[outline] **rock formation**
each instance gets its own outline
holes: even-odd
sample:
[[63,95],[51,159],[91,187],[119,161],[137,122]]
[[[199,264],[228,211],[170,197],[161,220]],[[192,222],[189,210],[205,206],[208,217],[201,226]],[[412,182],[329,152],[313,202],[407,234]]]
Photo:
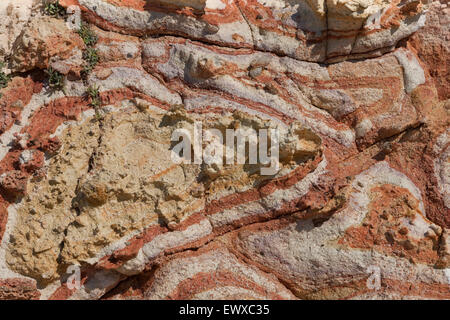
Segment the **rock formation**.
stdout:
[[[450,158],[449,9],[444,1],[408,0],[78,0],[2,0],[0,4],[0,171],[0,299],[450,299]],[[195,135],[196,123],[226,135],[227,129],[254,131],[274,129],[279,133],[278,172],[270,175],[260,174],[264,164],[242,164],[174,163],[172,134],[176,128]],[[69,24],[80,12],[81,24],[74,28]]]

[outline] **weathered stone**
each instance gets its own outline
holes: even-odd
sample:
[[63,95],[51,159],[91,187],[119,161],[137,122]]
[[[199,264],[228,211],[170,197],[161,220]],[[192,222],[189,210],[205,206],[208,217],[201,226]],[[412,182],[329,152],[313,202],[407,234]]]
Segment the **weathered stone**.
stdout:
[[440,99],[450,99],[450,79],[450,28],[450,9],[447,2],[445,1],[435,1],[431,3],[425,27],[421,29],[410,39],[410,43],[417,49],[419,58],[427,65],[436,84]]
[[[326,0],[234,0],[230,1],[60,0],[62,6],[80,5],[84,21],[98,40],[88,45],[92,60],[87,69],[86,45],[76,31],[70,30],[63,19],[45,16],[39,3],[27,0],[20,4],[4,0],[0,6],[0,58],[6,62],[5,73],[14,72],[11,80],[2,74],[0,96],[0,299],[449,299],[450,160],[449,155],[448,44],[447,7],[442,1]],[[177,128],[194,137],[195,123],[226,136],[226,129],[256,130],[277,129],[279,133],[279,171],[262,175],[268,164],[179,163],[172,158],[177,142],[170,139]],[[211,133],[203,135],[202,150],[213,154],[216,146],[226,151],[226,141],[212,141]],[[65,284],[70,267],[80,266],[81,286],[72,289]],[[50,87],[44,70],[50,67],[59,72],[61,88]]]
[[30,280],[21,279],[17,278],[19,279],[14,279],[0,280],[0,300],[35,300],[39,299],[40,295],[41,295],[37,289],[34,281]]
[[66,59],[68,64],[70,59],[75,60],[70,64],[75,64],[81,61],[81,51],[84,47],[82,39],[73,31],[68,28],[63,20],[47,17],[32,18],[25,27],[24,31],[15,43],[13,48],[14,52],[10,64],[13,71],[23,72],[35,69],[45,69],[49,67],[51,62],[57,62]]
[[0,61],[10,54],[13,45],[16,39],[21,33],[24,26],[27,23],[31,16],[33,6],[39,1],[35,0],[25,0],[18,3],[14,0],[5,0],[0,2]]
[[[196,252],[187,252],[175,255],[165,261],[161,267],[157,268],[151,279],[151,284],[145,284],[145,273],[123,283],[106,297],[109,299],[199,299],[216,300],[231,299],[295,299],[291,292],[284,287],[275,277],[264,273],[253,266],[243,263],[220,243],[216,242]],[[139,286],[148,288],[141,291],[133,290],[134,281],[141,281]]]

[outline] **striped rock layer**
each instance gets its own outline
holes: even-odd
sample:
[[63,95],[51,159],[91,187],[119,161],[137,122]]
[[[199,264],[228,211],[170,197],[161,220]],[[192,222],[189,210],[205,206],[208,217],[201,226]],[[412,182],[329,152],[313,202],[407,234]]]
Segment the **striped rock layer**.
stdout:
[[[448,9],[444,2],[364,0],[157,0],[60,0],[62,7],[79,6],[84,23],[96,34],[99,62],[88,75],[82,73],[86,43],[61,18],[44,15],[40,0],[0,3],[0,56],[12,78],[0,95],[0,299],[450,299],[450,144],[448,66]],[[278,129],[280,136],[280,172],[270,176],[261,175],[262,165],[209,165],[174,163],[171,158],[171,133],[177,128],[193,133],[196,121],[206,129]],[[64,90],[53,90],[44,71],[50,67],[64,75]],[[80,269],[80,286],[70,285],[73,267]],[[98,102],[85,93],[91,88],[99,88]]]

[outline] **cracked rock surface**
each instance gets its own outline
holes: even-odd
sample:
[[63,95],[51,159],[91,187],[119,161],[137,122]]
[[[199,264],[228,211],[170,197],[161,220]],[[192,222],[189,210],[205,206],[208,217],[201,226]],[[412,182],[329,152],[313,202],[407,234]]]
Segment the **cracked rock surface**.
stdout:
[[[67,15],[49,14],[41,0],[5,1],[0,2],[0,60],[6,85],[0,86],[0,299],[450,299],[450,164],[449,9],[444,1],[326,0],[156,0],[59,0],[60,9],[78,5],[86,34],[69,28]],[[190,164],[173,162],[171,134],[178,128],[194,136],[196,123],[207,129],[218,129],[225,137],[227,129],[254,130],[277,129],[279,133],[279,172],[271,175],[262,175],[263,164]],[[80,269],[80,286],[69,286],[70,268]],[[370,285],[374,269],[380,274],[378,286]]]

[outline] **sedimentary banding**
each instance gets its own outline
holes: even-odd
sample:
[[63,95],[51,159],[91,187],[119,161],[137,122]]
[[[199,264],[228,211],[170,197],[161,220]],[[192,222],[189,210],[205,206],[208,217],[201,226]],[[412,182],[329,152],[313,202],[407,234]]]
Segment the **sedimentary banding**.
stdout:
[[[356,297],[370,290],[365,283],[368,277],[367,270],[371,265],[380,269],[382,284],[379,294],[394,297],[398,295],[406,295],[412,297],[449,298],[449,285],[444,271],[432,268],[439,258],[434,245],[442,230],[428,221],[423,216],[421,195],[409,179],[382,162],[355,177],[347,208],[335,214],[326,221],[319,222],[312,219],[294,222],[271,222],[257,226],[253,226],[236,233],[235,244],[239,246],[240,251],[262,266],[264,270],[273,272],[301,297],[310,298],[334,298],[339,296]],[[408,204],[404,212],[388,210],[390,203],[385,203],[378,207],[374,205],[375,199],[371,200],[375,186],[400,188],[410,197],[407,201],[416,201],[416,204]],[[388,228],[385,234],[381,234],[374,246],[367,245],[368,238],[362,235],[360,243],[351,243],[359,238],[354,228],[366,228],[371,235],[380,230],[376,220],[385,220],[393,222],[396,218],[396,228]],[[402,247],[392,254],[393,243],[400,243]],[[398,213],[399,217],[391,216]]]
[[338,1],[332,0],[308,1],[304,0],[294,1],[267,1],[251,0],[183,2],[177,1],[122,1],[88,0],[73,1],[63,0],[64,5],[80,5],[85,11],[90,20],[105,29],[131,34],[178,35],[207,42],[234,47],[252,47],[259,50],[268,51],[306,61],[322,61],[339,56],[347,57],[353,54],[362,55],[371,53],[381,49],[391,50],[397,42],[415,32],[425,23],[424,6],[420,1],[409,1],[405,3],[398,1]]
[[112,293],[109,298],[114,299],[125,299],[129,298],[142,299],[191,299],[205,297],[212,299],[253,299],[257,298],[268,299],[295,299],[291,292],[278,282],[276,278],[242,262],[228,250],[216,242],[196,252],[188,252],[175,255],[154,272],[154,279],[145,291],[138,294],[129,289],[126,282],[117,291]]
[[[448,128],[449,120],[445,72],[446,28],[438,23],[445,8],[433,2],[430,15],[423,1],[265,0],[150,1],[138,0],[60,0],[62,6],[80,5],[84,21],[99,39],[91,47],[99,61],[87,74],[84,54],[87,48],[79,34],[69,29],[62,19],[45,16],[35,1],[25,1],[20,9],[9,1],[0,4],[0,15],[11,27],[0,24],[0,57],[8,63],[1,71],[13,76],[0,91],[0,298],[45,299],[244,299],[272,299],[321,298],[348,299],[449,298],[450,237]],[[196,121],[206,129],[274,129],[280,130],[280,171],[270,176],[261,175],[262,165],[172,163],[172,131],[183,128],[192,135]],[[51,67],[62,75],[64,91],[50,88],[45,70]],[[81,288],[68,285],[67,267],[80,266]],[[380,287],[373,288],[373,271],[381,273]],[[426,22],[427,26],[411,39],[406,39]]]

